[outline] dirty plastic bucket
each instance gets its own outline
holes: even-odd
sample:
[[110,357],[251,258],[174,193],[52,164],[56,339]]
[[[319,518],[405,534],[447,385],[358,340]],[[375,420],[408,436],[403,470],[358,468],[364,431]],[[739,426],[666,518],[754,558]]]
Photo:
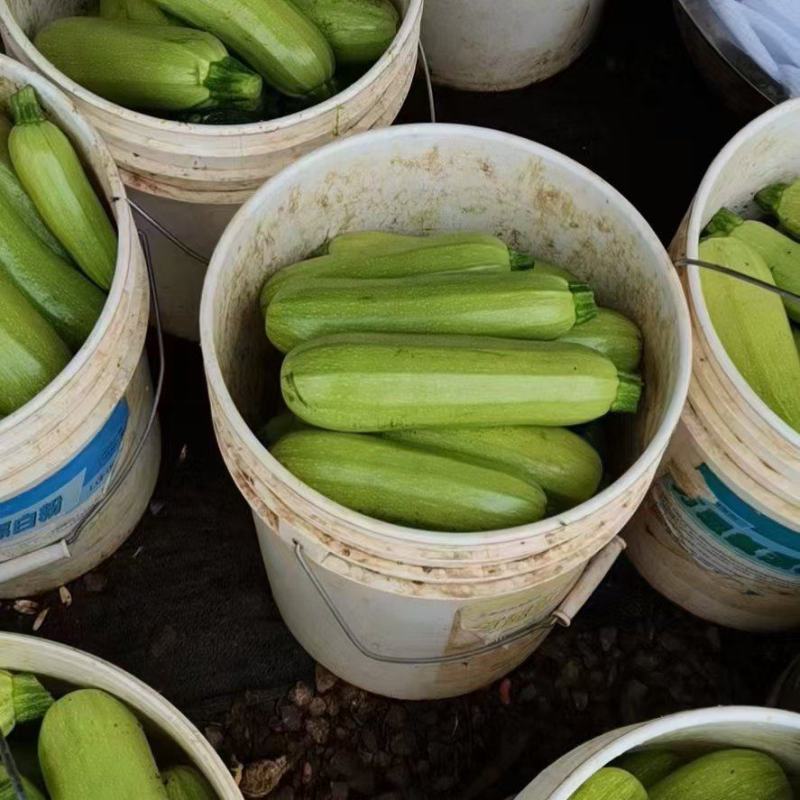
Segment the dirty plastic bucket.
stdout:
[[242,796],[225,765],[206,739],[178,710],[154,690],[122,670],[94,656],[69,647],[29,636],[0,633],[0,669],[34,673],[57,684],[66,690],[77,688],[95,688],[108,692],[126,704],[142,723],[153,746],[157,759],[161,754],[168,762],[159,766],[170,766],[174,763],[188,763],[200,771],[216,791],[219,800],[241,800]]
[[422,28],[422,40],[434,83],[459,89],[477,91],[502,91],[520,88],[553,76],[567,67],[579,57],[594,38],[606,0],[455,0],[425,0]]
[[39,593],[77,578],[111,555],[127,538],[146,509],[157,479],[160,457],[160,436],[154,409],[154,397],[144,346],[149,310],[149,287],[146,267],[136,229],[114,161],[104,143],[70,101],[44,78],[5,56],[0,56],[0,102],[26,83],[34,86],[47,113],[72,140],[117,221],[119,244],[115,276],[102,313],[90,337],[59,376],[23,408],[0,421],[0,597],[9,598]]
[[630,750],[667,749],[696,758],[712,750],[731,748],[751,748],[770,754],[782,765],[791,780],[800,776],[800,714],[757,707],[740,707],[734,706],[703,709],[684,712],[609,732],[576,748],[545,770],[518,796],[516,800],[568,800],[577,789],[596,772]]
[[[800,436],[766,406],[738,373],[713,329],[700,286],[698,267],[691,267],[685,279],[695,334],[694,372],[687,406],[659,480],[626,536],[630,556],[642,575],[660,592],[692,613],[719,624],[750,631],[784,630],[800,626]],[[672,256],[697,258],[700,231],[721,206],[728,206],[748,217],[756,210],[751,197],[763,186],[800,175],[800,101],[790,101],[774,109],[744,128],[722,151],[705,176],[689,214],[673,242]]]
[[[408,95],[416,66],[423,0],[395,0],[404,18],[395,40],[378,62],[358,81],[334,97],[307,110],[277,119],[249,125],[213,126],[173,122],[132,111],[98,97],[66,77],[38,52],[28,37],[55,18],[85,13],[93,4],[88,0],[0,0],[0,30],[8,53],[41,72],[69,94],[107,142],[129,188],[131,199],[143,213],[138,219],[152,250],[164,329],[187,339],[198,339],[198,312],[204,274],[214,245],[237,209],[263,182],[302,155],[342,136],[392,124]],[[164,230],[178,240],[165,237]]]
[[[688,314],[680,285],[664,249],[640,215],[611,187],[572,160],[530,141],[493,131],[453,125],[412,125],[370,133],[331,145],[306,157],[267,183],[239,212],[216,249],[206,281],[201,312],[201,338],[217,439],[231,474],[251,507],[273,593],[289,628],[307,650],[334,673],[359,686],[384,695],[406,698],[437,698],[469,692],[508,672],[531,653],[558,619],[568,622],[620,552],[617,535],[645,494],[679,416],[689,381],[690,343]],[[594,284],[600,302],[616,306],[636,319],[646,332],[645,370],[648,382],[641,413],[628,426],[623,477],[580,507],[538,524],[487,533],[453,534],[408,529],[372,519],[339,506],[303,484],[276,462],[252,433],[276,405],[278,359],[266,340],[257,297],[267,275],[313,251],[339,231],[377,229],[411,232],[469,229],[498,233],[516,247],[568,265]]]

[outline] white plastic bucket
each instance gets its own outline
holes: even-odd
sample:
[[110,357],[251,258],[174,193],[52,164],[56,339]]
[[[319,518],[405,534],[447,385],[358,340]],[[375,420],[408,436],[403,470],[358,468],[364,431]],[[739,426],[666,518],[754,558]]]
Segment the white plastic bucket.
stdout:
[[98,658],[69,647],[28,636],[0,633],[0,669],[33,673],[71,688],[96,688],[108,692],[126,704],[138,717],[145,729],[158,757],[162,749],[170,762],[163,766],[169,766],[173,763],[187,763],[198,769],[212,785],[220,800],[241,800],[241,794],[225,765],[205,738],[178,710],[154,690],[120,669]]
[[[131,191],[131,199],[149,215],[207,262],[219,237],[237,209],[263,182],[302,155],[339,137],[392,124],[408,94],[416,65],[423,0],[395,0],[404,18],[397,36],[382,58],[358,81],[334,97],[307,110],[278,119],[255,124],[227,126],[197,125],[168,121],[123,108],[84,89],[55,68],[35,48],[29,37],[52,19],[87,12],[91,0],[0,0],[0,29],[7,53],[40,71],[70,95],[107,142]],[[170,242],[156,227],[141,219],[153,255],[164,327],[170,333],[197,340],[199,301],[206,264]]]
[[[714,330],[702,295],[698,268],[691,267],[685,281],[695,332],[694,371],[687,404],[663,473],[627,535],[630,556],[642,574],[658,590],[693,613],[717,623],[747,630],[782,630],[800,626],[800,433],[791,429],[761,401],[736,370]],[[800,175],[800,100],[778,106],[746,127],[726,146],[707,172],[688,215],[673,244],[673,257],[697,258],[699,237],[704,226],[719,208],[726,205],[748,216],[753,213],[752,195],[765,185]]]
[[[316,659],[348,681],[381,694],[406,698],[432,698],[457,695],[486,684],[524,660],[556,620],[573,614],[619,552],[615,537],[644,496],[681,411],[689,378],[690,348],[688,314],[677,277],[661,244],[635,209],[607,184],[571,160],[530,141],[489,130],[449,125],[413,125],[374,132],[331,145],[308,156],[267,183],[239,212],[216,249],[205,284],[201,314],[201,339],[218,442],[235,481],[251,506],[273,593],[292,632]],[[601,494],[574,510],[538,524],[491,533],[447,534],[401,528],[357,514],[312,491],[280,466],[258,441],[250,428],[265,421],[277,391],[277,358],[266,342],[257,298],[266,275],[316,249],[332,235],[347,230],[380,229],[413,232],[467,229],[495,232],[517,247],[572,266],[584,278],[591,280],[601,301],[615,305],[639,321],[646,334],[645,370],[648,384],[641,413],[629,427],[631,446],[625,474]]]
[[625,753],[638,749],[667,749],[682,753],[689,757],[702,755],[713,750],[729,748],[748,748],[766,752],[778,760],[791,778],[800,777],[800,714],[757,707],[718,707],[684,712],[609,732],[573,750],[544,771],[518,796],[516,800],[568,800],[577,789],[597,771]]
[[33,400],[0,422],[0,598],[18,597],[52,589],[87,572],[115,551],[131,533],[147,506],[157,478],[160,455],[160,435],[153,411],[153,393],[144,347],[149,308],[149,289],[147,273],[136,229],[114,161],[104,143],[70,101],[45,79],[13,60],[0,55],[0,100],[7,98],[17,87],[33,84],[46,111],[74,143],[113,213],[120,233],[115,276],[105,307],[92,334],[60,375]]
[[502,91],[520,88],[553,76],[567,67],[579,57],[594,37],[606,0],[455,0],[425,0],[422,30],[422,41],[434,81],[439,84],[470,91]]

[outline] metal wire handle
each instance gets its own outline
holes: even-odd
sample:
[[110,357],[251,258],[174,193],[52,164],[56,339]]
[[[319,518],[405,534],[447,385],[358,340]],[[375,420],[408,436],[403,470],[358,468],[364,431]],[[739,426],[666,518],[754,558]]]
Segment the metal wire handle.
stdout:
[[732,277],[754,286],[767,290],[780,296],[785,299],[794,300],[800,302],[800,295],[790,291],[765,282],[751,276],[739,272],[715,263],[702,260],[684,257],[676,260],[674,263],[676,267],[680,267],[695,266]]
[[15,800],[29,800],[23,787],[21,777],[3,732],[0,729],[0,761],[5,771],[15,796]]
[[[144,219],[169,241],[180,250],[193,259],[204,265],[209,265],[209,259],[202,255],[186,244],[170,230],[157,220],[132,199],[128,198],[128,203],[132,209]],[[141,237],[144,233],[139,231]],[[149,244],[147,248],[149,253]]]
[[419,52],[425,78],[426,82],[430,115],[432,124],[437,122],[437,116],[434,91],[431,74],[428,61],[421,41],[419,44]]

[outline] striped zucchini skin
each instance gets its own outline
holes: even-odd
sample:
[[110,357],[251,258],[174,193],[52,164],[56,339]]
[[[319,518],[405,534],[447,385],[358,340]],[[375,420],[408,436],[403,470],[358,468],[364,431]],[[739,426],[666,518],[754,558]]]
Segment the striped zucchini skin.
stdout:
[[591,445],[577,434],[563,428],[528,426],[519,427],[431,429],[401,431],[384,434],[389,439],[425,449],[455,454],[459,456],[484,462],[541,486],[547,496],[549,513],[558,513],[572,508],[596,495],[603,473],[603,467],[600,457]]
[[614,762],[614,766],[631,773],[647,789],[659,782],[687,762],[684,757],[672,751],[646,750],[626,754]]
[[259,102],[263,86],[259,76],[231,57],[220,40],[204,31],[173,25],[167,26],[90,17],[57,18],[37,34],[35,44],[42,54],[73,80],[101,97],[131,109],[177,112],[223,106],[251,107]]
[[293,474],[312,488],[344,506],[372,517],[404,526],[439,531],[462,532],[493,530],[535,522],[544,516],[546,504],[545,495],[540,488],[508,473],[459,459],[448,454],[426,451],[378,437],[325,431],[307,430],[287,434],[272,449],[272,455]]
[[61,340],[51,326],[28,301],[10,280],[0,270],[0,415],[7,416],[23,406],[49,384],[69,362],[71,355],[69,349]]
[[620,371],[632,373],[638,370],[641,362],[643,345],[641,332],[637,325],[624,315],[611,309],[599,308],[596,315],[591,319],[576,325],[566,333],[559,337],[561,341],[584,345],[608,357]]
[[171,19],[149,0],[100,0],[100,16],[109,19],[119,19],[156,24],[167,25],[171,23]]
[[599,770],[590,778],[571,796],[570,800],[648,800],[648,793],[636,778],[623,770],[613,767],[607,767]]
[[588,287],[574,293],[564,279],[530,272],[444,274],[384,280],[289,281],[277,294],[268,307],[266,317],[266,335],[277,349],[285,353],[300,343],[327,334],[352,332],[480,335],[526,339],[553,340],[573,329],[577,319],[596,313],[593,297]]
[[284,94],[295,97],[311,96],[317,99],[323,99],[332,93],[331,81],[335,70],[335,59],[332,49],[320,30],[289,0],[173,0],[153,0],[162,10],[198,28],[214,34],[258,72],[273,87]]
[[268,279],[261,293],[261,309],[265,310],[281,288],[291,281],[299,280],[316,281],[323,278],[376,279],[409,277],[415,275],[455,272],[480,271],[508,272],[511,268],[510,257],[507,248],[501,249],[494,243],[455,243],[437,247],[379,253],[374,255],[365,254],[351,255],[326,255],[296,263],[279,270]]
[[295,4],[317,25],[331,45],[338,64],[363,64],[377,61],[390,46],[398,30],[399,15],[393,4],[387,0],[294,0]]
[[[701,285],[712,323],[728,355],[744,378],[764,402],[789,425],[800,431],[800,361],[784,306],[780,296],[719,273],[702,270]],[[701,259],[722,265],[774,285],[773,276],[763,258],[745,242],[731,237],[712,237],[702,242],[699,249]]]
[[16,172],[24,188],[44,220],[86,275],[103,289],[108,290],[113,280],[118,248],[117,234],[103,206],[89,181],[73,145],[62,131],[45,117],[32,87],[28,86],[13,95],[10,102],[16,121],[9,139],[9,149]]
[[308,424],[333,430],[357,432],[374,432],[411,428],[450,427],[491,427],[517,425],[569,426],[598,418],[613,410],[635,410],[641,387],[618,374],[613,364],[602,355],[579,345],[557,342],[539,342],[468,336],[423,336],[388,334],[341,334],[323,337],[296,347],[284,360],[281,372],[281,388],[287,407]]
[[53,253],[26,225],[13,206],[0,193],[0,270],[4,272],[41,315],[47,319],[64,342],[74,351],[79,349],[94,327],[105,303],[106,297],[102,291],[68,263]]
[[218,800],[217,794],[202,774],[191,766],[175,766],[161,773],[169,800]]

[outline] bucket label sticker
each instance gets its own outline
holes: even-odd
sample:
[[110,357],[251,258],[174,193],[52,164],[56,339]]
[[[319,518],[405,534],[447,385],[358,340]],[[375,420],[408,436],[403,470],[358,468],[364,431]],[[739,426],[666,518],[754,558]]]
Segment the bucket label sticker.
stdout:
[[[743,563],[793,582],[800,581],[800,531],[793,530],[760,512],[734,493],[706,464],[702,464],[698,469],[713,497],[687,496],[668,475],[656,483],[654,493],[655,502],[668,524],[671,532],[684,548],[706,567],[716,572],[733,576],[741,576]],[[698,537],[697,530],[704,532],[707,537]]]
[[128,403],[124,398],[116,407],[103,427],[83,449],[64,466],[37,485],[11,498],[0,501],[0,548],[5,550],[7,545],[16,545],[19,540],[35,536],[40,547],[45,539],[55,541],[75,525],[87,510],[90,503],[105,487],[119,455],[129,419]]

